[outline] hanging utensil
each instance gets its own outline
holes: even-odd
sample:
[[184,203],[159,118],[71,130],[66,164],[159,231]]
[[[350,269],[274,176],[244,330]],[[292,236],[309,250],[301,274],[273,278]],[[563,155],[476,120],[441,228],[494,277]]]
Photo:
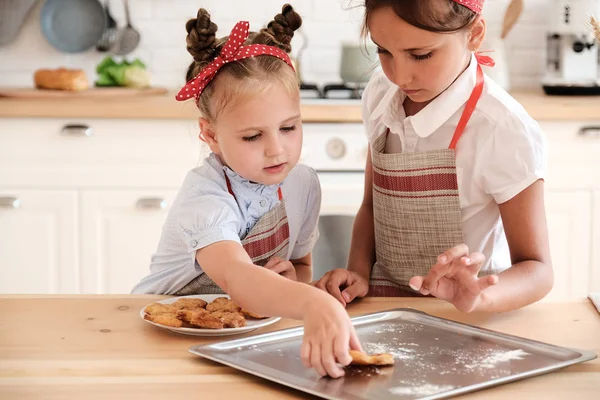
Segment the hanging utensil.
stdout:
[[0,46],[6,45],[12,42],[16,37],[25,21],[28,14],[35,4],[37,0],[0,0]]
[[589,23],[591,28],[598,43],[600,44],[600,20],[597,19],[593,16],[590,17],[590,21]]
[[512,0],[506,10],[504,17],[502,29],[501,39],[505,39],[511,30],[518,20],[523,11],[524,7],[524,0]]
[[131,22],[129,9],[128,0],[123,0],[125,9],[126,21],[127,25],[122,31],[115,47],[114,53],[118,55],[126,55],[130,53],[137,48],[140,41],[140,35],[138,31],[132,26]]
[[117,25],[115,20],[112,16],[110,12],[109,4],[109,0],[106,0],[104,8],[105,8],[106,20],[106,27],[101,38],[96,47],[97,51],[102,52],[106,52],[110,50],[115,44],[117,37]]

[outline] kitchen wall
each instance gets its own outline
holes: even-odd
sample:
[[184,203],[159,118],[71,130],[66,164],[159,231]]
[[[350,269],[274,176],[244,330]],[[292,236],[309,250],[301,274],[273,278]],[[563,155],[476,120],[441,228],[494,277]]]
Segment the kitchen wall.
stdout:
[[[141,45],[131,56],[139,57],[148,64],[153,76],[153,84],[175,88],[184,83],[184,72],[191,59],[185,48],[185,21],[194,15],[200,5],[212,12],[214,21],[222,28],[221,34],[226,34],[237,19],[248,19],[253,29],[269,21],[279,10],[284,0],[130,0],[133,24],[141,33]],[[356,41],[359,35],[362,9],[358,8],[348,11],[349,6],[360,4],[360,0],[292,0],[291,2],[305,18],[304,29],[308,39],[307,48],[303,56],[301,70],[305,81],[327,83],[339,81],[340,41]],[[38,68],[55,68],[61,66],[85,69],[91,80],[95,79],[94,68],[104,55],[93,50],[80,54],[71,55],[61,53],[50,46],[40,31],[39,17],[43,1],[40,0],[28,16],[17,38],[13,43],[0,48],[0,86],[31,86],[33,72]],[[517,88],[537,87],[542,74],[545,42],[545,28],[552,0],[526,0],[524,14],[506,42],[506,47],[512,87]],[[501,22],[502,14],[495,11],[495,5],[506,4],[506,0],[489,0],[486,5],[491,35],[497,35],[497,27]],[[124,15],[121,0],[110,0],[111,10],[119,23],[123,25]]]

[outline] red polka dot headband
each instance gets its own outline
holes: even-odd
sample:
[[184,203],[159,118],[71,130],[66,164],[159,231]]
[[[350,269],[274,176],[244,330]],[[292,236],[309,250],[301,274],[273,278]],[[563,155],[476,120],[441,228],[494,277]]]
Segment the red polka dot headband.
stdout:
[[188,82],[176,95],[176,100],[180,101],[184,101],[194,97],[197,101],[205,88],[214,78],[221,67],[230,62],[236,61],[247,58],[265,55],[276,57],[284,61],[293,69],[293,65],[287,53],[279,48],[272,46],[256,44],[243,46],[249,35],[249,22],[245,21],[241,21],[236,24],[231,33],[220,54],[195,77]]
[[452,0],[457,3],[462,5],[468,8],[474,12],[478,14],[481,14],[483,8],[484,2],[484,0]]

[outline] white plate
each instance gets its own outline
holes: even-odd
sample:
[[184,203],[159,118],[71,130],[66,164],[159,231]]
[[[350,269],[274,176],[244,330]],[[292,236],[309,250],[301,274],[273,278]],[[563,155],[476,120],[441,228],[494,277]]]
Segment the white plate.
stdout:
[[[217,329],[189,328],[184,327],[180,328],[164,326],[148,320],[144,319],[146,305],[140,311],[140,317],[146,322],[170,331],[182,334],[197,336],[227,336],[245,333],[273,324],[281,319],[280,317],[273,317],[259,320],[253,319],[247,319],[247,323],[246,327]],[[222,294],[220,295],[195,295],[176,297],[160,300],[152,303],[171,304],[182,298],[200,298],[208,303],[212,302],[215,298],[222,297],[231,298],[227,295]]]

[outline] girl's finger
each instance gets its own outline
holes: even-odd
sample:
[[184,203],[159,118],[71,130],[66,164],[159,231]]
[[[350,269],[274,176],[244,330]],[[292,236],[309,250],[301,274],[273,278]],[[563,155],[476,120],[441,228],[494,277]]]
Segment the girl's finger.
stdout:
[[311,343],[306,340],[304,340],[302,345],[301,348],[301,358],[303,365],[307,368],[311,368],[311,362],[310,358],[311,354]]
[[315,282],[315,287],[326,292],[327,292],[327,288],[326,286],[329,281],[330,278],[332,273],[331,272],[327,272],[322,278]]
[[268,260],[268,261],[264,266],[264,268],[271,269],[282,261],[280,258],[275,256]]
[[364,352],[361,345],[360,340],[359,340],[355,330],[354,326],[350,326],[349,333],[349,341],[350,349],[355,350],[362,352]]
[[349,348],[349,335],[341,335],[336,338],[334,345],[334,355],[337,360],[341,365],[345,366],[349,364],[352,360],[348,350]]
[[480,294],[481,290],[478,283],[478,279],[476,275],[474,276],[468,268],[463,268],[462,270],[458,271],[453,278],[454,281],[458,283],[458,290],[466,290],[470,295],[476,296]]
[[276,273],[280,274],[286,271],[293,269],[293,265],[291,263],[287,261],[283,261],[270,268],[270,270]]
[[450,249],[443,253],[438,257],[438,261],[431,269],[422,283],[420,290],[421,294],[425,295],[429,295],[437,289],[440,279],[444,277],[449,277],[453,276],[457,268],[456,263],[462,257],[468,256],[468,247],[464,244],[460,244]]
[[421,294],[428,295],[436,289],[438,285],[439,280],[443,277],[447,275],[451,272],[452,263],[450,264],[437,264],[433,266],[423,281],[420,290]]
[[334,352],[334,342],[324,342],[321,347],[322,351],[321,357],[322,359],[322,364],[327,374],[328,375],[333,378],[338,378],[344,375],[344,371],[336,364],[336,358]]
[[311,365],[321,377],[327,375],[327,373],[322,363],[321,346],[317,343],[313,343],[311,346],[311,350],[310,361]]
[[447,264],[460,257],[468,255],[469,250],[466,244],[460,244],[446,251],[439,256],[438,257],[438,264]]
[[364,283],[360,280],[351,280],[351,283],[344,289],[342,293],[342,297],[345,303],[343,304],[352,302],[356,297],[364,297],[368,292],[368,286],[364,285]]
[[330,294],[341,303],[345,308],[346,302],[342,295],[340,288],[341,287],[346,285],[348,276],[346,271],[335,274],[335,272],[331,274],[327,282],[324,284],[325,288],[324,290]]
[[485,256],[481,253],[472,253],[467,257],[463,257],[466,266],[473,275],[477,276],[486,260]]
[[420,291],[421,288],[423,283],[424,277],[422,276],[414,276],[416,277],[412,277],[409,282],[409,286],[414,290],[416,291]]
[[488,288],[497,284],[500,278],[496,275],[488,275],[478,279],[477,283],[480,291],[481,290],[482,291]]

